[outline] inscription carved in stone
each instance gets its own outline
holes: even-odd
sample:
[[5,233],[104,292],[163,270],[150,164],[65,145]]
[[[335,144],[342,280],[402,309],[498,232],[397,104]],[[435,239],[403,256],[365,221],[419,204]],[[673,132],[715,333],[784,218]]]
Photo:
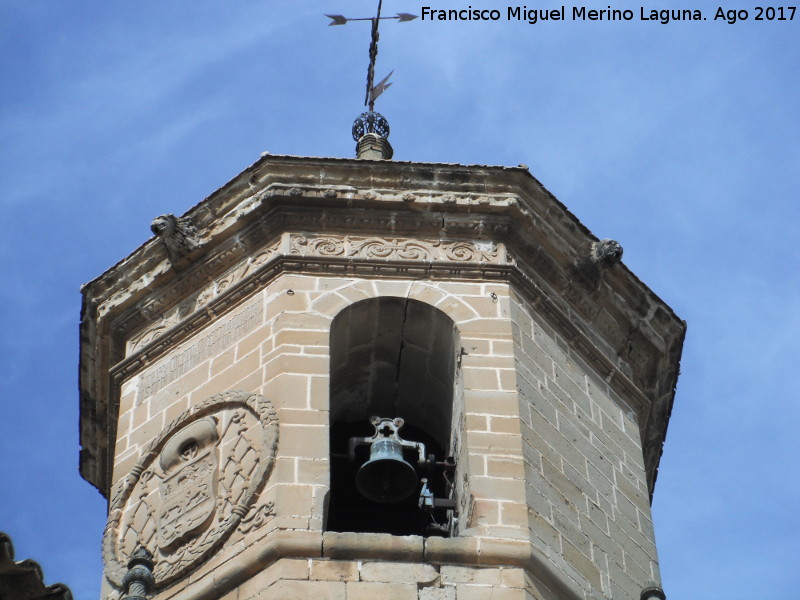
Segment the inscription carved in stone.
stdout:
[[154,577],[159,587],[167,585],[199,564],[237,529],[243,534],[267,523],[273,516],[273,504],[258,497],[272,470],[278,441],[277,413],[271,403],[260,395],[239,391],[232,391],[215,395],[183,413],[143,450],[142,457],[129,475],[117,483],[113,489],[103,551],[107,579],[121,588],[128,558],[140,546],[154,549]]
[[263,318],[263,299],[259,296],[252,304],[234,314],[223,323],[209,327],[208,331],[198,336],[187,346],[161,359],[143,374],[140,386],[140,398],[149,397],[210,357],[214,356],[261,325]]

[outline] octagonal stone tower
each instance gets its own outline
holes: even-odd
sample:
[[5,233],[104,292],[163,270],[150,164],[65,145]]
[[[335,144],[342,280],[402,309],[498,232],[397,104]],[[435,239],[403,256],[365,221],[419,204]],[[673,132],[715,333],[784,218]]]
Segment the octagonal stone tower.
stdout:
[[81,474],[109,498],[108,525],[104,534],[104,598],[121,599],[129,559],[143,547],[154,556],[149,597],[161,600],[313,598],[348,600],[381,597],[403,600],[632,599],[661,597],[650,502],[674,394],[685,324],[620,262],[621,247],[596,238],[524,168],[513,168],[267,155],[178,219],[168,214],[153,221],[156,236],[84,288],[81,330]]

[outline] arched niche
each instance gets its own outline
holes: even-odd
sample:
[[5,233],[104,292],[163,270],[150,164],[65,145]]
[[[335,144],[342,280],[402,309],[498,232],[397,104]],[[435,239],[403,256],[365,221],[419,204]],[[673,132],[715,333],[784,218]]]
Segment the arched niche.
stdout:
[[[437,462],[454,453],[453,422],[457,359],[460,348],[457,330],[452,320],[439,309],[417,300],[398,297],[379,297],[358,302],[342,310],[332,322],[330,337],[331,374],[330,382],[331,493],[328,506],[327,528],[336,531],[374,531],[400,535],[425,534],[428,517],[417,508],[418,493],[398,504],[375,505],[360,497],[353,484],[355,473],[368,455],[364,453],[354,462],[347,458],[349,438],[360,436],[371,436],[375,430],[369,421],[370,417],[401,418],[406,422],[399,434],[405,439],[425,443],[427,454],[434,454]],[[450,494],[443,481],[431,479],[431,487],[439,497]]]

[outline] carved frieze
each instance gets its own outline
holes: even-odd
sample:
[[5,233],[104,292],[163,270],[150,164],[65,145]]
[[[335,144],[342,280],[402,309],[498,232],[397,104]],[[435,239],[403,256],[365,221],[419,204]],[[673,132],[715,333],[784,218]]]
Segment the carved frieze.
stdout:
[[302,256],[359,258],[366,259],[437,261],[470,262],[501,264],[504,258],[496,245],[489,243],[483,244],[470,241],[452,241],[413,239],[347,236],[315,236],[291,235],[291,254]]
[[[145,316],[157,319],[128,340],[126,352],[128,356],[158,339],[180,323],[185,317],[209,304],[213,300],[275,259],[287,255],[318,258],[340,258],[373,260],[505,264],[506,258],[503,244],[462,240],[445,240],[392,237],[377,237],[338,235],[317,236],[292,233],[286,233],[279,240],[257,252],[216,279],[206,283],[193,295],[176,306],[166,309],[177,298],[178,288],[173,287],[148,302],[141,310]],[[476,227],[480,230],[480,222]]]
[[243,534],[265,524],[273,516],[272,503],[259,501],[258,497],[273,468],[278,439],[277,417],[272,403],[257,394],[240,391],[231,391],[215,395],[183,413],[143,450],[142,457],[130,474],[118,482],[113,489],[103,549],[106,576],[117,588],[122,585],[128,559],[139,546],[154,552],[154,577],[159,586],[167,585],[199,564],[237,529]]
[[280,241],[262,249],[216,279],[205,283],[198,292],[176,306],[168,308],[178,297],[180,289],[173,287],[147,303],[142,309],[143,315],[158,319],[129,339],[126,353],[129,355],[159,338],[177,324],[185,317],[209,304],[214,299],[276,257],[279,253]]

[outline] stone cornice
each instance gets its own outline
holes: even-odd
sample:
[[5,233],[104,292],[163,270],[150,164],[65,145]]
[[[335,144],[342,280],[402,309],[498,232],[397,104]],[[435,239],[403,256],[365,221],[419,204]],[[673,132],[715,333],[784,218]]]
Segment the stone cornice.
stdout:
[[[542,312],[568,346],[591,365],[637,411],[643,435],[648,476],[652,488],[671,406],[685,324],[621,263],[605,269],[586,262],[596,238],[524,169],[266,156],[186,214],[198,231],[199,244],[190,267],[174,268],[158,239],[150,240],[124,260],[85,287],[81,329],[81,473],[106,494],[109,483],[109,440],[112,445],[116,426],[116,382],[107,376],[113,368],[115,381],[206,323],[260,288],[279,272],[354,274],[358,276],[498,280],[510,281]],[[324,250],[337,239],[348,247],[340,252]],[[459,246],[467,255],[446,254]],[[422,242],[415,251],[412,238]]]

